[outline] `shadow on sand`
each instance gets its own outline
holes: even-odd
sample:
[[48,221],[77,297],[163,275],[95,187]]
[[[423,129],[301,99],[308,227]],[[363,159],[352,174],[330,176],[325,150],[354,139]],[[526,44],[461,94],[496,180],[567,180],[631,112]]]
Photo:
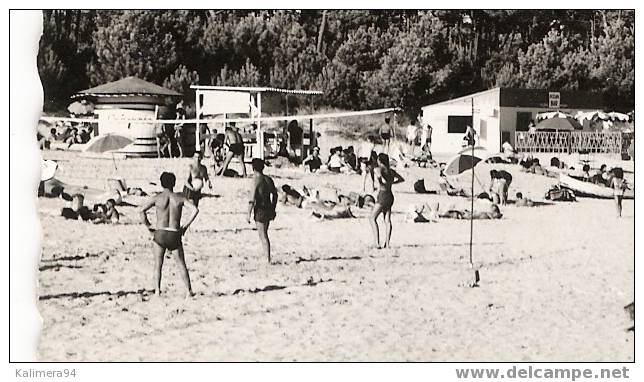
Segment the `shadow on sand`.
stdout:
[[72,299],[81,298],[89,298],[99,296],[113,296],[120,297],[129,295],[133,295],[137,294],[142,295],[154,293],[154,290],[146,289],[141,289],[134,291],[119,291],[113,292],[109,291],[89,292],[70,292],[66,293],[54,294],[39,296],[39,300],[43,301],[46,300],[68,298]]

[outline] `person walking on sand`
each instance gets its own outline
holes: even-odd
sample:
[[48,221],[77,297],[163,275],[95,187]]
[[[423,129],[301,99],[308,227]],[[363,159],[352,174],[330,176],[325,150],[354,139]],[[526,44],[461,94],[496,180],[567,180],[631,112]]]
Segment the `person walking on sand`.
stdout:
[[[161,280],[164,257],[166,251],[176,251],[176,259],[181,277],[187,289],[186,298],[194,296],[191,285],[189,275],[185,261],[182,237],[199,212],[198,208],[182,194],[173,192],[176,181],[174,173],[163,172],[160,177],[160,181],[163,188],[162,192],[154,196],[141,207],[140,214],[143,222],[153,235],[153,251],[155,259],[154,271],[155,295],[161,295]],[[147,216],[147,211],[156,206],[156,228],[152,228]],[[186,204],[193,211],[185,224],[181,224],[183,208]]]
[[209,178],[207,168],[201,163],[202,157],[201,151],[194,154],[194,161],[189,166],[189,175],[183,190],[185,197],[193,202],[197,208],[202,195],[201,191],[203,188],[205,182],[207,182],[209,189],[212,189],[212,184]]
[[389,153],[390,142],[393,135],[393,131],[392,127],[390,123],[390,117],[385,117],[384,121],[385,123],[384,124],[380,126],[379,131],[380,136],[382,140],[383,150],[383,152]]
[[[389,161],[389,156],[383,153],[379,153],[377,161],[378,165],[374,170],[374,174],[378,187],[378,195],[371,215],[369,219],[372,228],[374,240],[374,246],[379,249],[389,247],[392,232],[391,213],[394,200],[394,196],[392,192],[392,185],[405,181],[396,171],[390,168]],[[385,239],[384,246],[380,246],[379,229],[377,219],[382,213],[385,225]]]
[[625,190],[629,188],[626,182],[623,177],[623,170],[620,168],[615,168],[611,170],[613,176],[610,182],[610,186],[613,190],[613,192],[617,213],[617,215],[620,219],[622,216],[622,202],[624,195]]
[[270,265],[271,261],[270,242],[268,235],[268,229],[271,221],[275,219],[276,215],[276,207],[278,200],[278,196],[276,188],[272,179],[268,176],[263,174],[263,170],[265,165],[264,161],[258,158],[253,158],[252,165],[254,175],[249,195],[249,203],[247,219],[248,223],[251,224],[251,215],[253,215],[255,221],[263,251]]
[[240,160],[242,168],[242,178],[247,176],[245,165],[244,152],[245,150],[244,145],[243,138],[239,132],[235,127],[233,122],[230,126],[226,127],[225,132],[226,142],[229,148],[226,157],[222,166],[219,171],[219,175],[223,176],[229,165],[231,161],[234,157],[238,157]]

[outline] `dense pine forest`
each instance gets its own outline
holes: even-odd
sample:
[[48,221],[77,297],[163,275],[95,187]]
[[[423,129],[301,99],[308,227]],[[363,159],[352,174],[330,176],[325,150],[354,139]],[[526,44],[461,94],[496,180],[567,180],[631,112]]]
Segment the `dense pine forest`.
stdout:
[[38,66],[44,90],[46,111],[63,110],[76,91],[132,75],[184,93],[189,103],[194,95],[189,89],[190,84],[276,87],[323,90],[325,95],[316,99],[317,106],[356,109],[397,106],[410,110],[429,103],[497,86],[592,91],[601,92],[613,108],[633,108],[635,79],[634,60],[634,11],[614,10],[492,10],[359,10],[243,11],[217,10],[122,11],[50,10],[43,13],[44,27],[38,58]]

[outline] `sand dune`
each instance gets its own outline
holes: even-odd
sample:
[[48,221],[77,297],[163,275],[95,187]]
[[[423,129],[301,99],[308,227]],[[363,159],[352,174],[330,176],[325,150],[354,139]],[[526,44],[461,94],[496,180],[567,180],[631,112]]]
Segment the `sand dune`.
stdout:
[[[473,274],[468,265],[469,222],[452,220],[426,224],[405,223],[404,215],[409,205],[438,200],[443,206],[468,200],[413,193],[413,179],[424,177],[429,188],[435,186],[436,169],[401,169],[408,181],[395,187],[393,248],[386,250],[367,249],[371,241],[369,224],[363,218],[321,222],[310,216],[310,211],[281,206],[270,232],[276,265],[268,265],[260,253],[257,233],[245,221],[247,179],[217,179],[201,204],[201,213],[184,238],[187,262],[197,297],[190,301],[183,301],[183,288],[173,260],[167,260],[163,279],[164,297],[151,297],[152,265],[150,235],[138,221],[135,207],[121,207],[124,225],[94,225],[42,214],[43,250],[39,273],[40,310],[44,321],[39,353],[42,361],[494,361],[632,361],[634,357],[634,334],[624,330],[630,325],[622,307],[634,299],[634,202],[624,201],[624,218],[616,219],[612,201],[587,199],[535,208],[503,207],[503,220],[474,222],[474,259],[482,278],[479,289],[459,286]],[[155,183],[161,170],[176,171],[179,187],[186,178],[187,159],[115,161],[77,158],[73,153],[44,152],[45,158],[58,160],[61,168],[57,177],[64,182],[103,188],[107,177],[120,175],[131,185]],[[278,185],[287,182],[295,186],[332,187],[344,191],[360,190],[361,176],[311,175],[292,169],[268,169]],[[556,180],[517,172],[511,189],[539,199]],[[62,199],[39,199],[41,212],[62,207]]]

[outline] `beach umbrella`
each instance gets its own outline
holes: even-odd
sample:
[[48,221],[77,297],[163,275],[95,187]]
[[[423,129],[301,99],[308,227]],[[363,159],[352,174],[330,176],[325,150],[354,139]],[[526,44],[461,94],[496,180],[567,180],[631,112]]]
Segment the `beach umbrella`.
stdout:
[[580,123],[572,117],[568,116],[569,117],[561,117],[546,119],[541,121],[537,123],[536,128],[538,130],[573,131],[583,129]]
[[469,147],[462,150],[447,162],[444,174],[453,176],[458,175],[474,167],[479,163],[486,160],[489,156],[489,154],[485,148],[480,146],[473,148]]
[[92,138],[86,145],[84,151],[86,152],[101,153],[118,150],[123,148],[134,142],[132,139],[120,135],[114,134],[106,134],[108,135],[103,135]]
[[630,120],[630,116],[627,114],[616,112],[612,112],[608,113],[609,120],[616,121],[627,122]]
[[93,113],[94,109],[94,105],[91,103],[87,102],[83,100],[84,101],[78,101],[74,102],[68,106],[67,110],[72,114],[77,115],[89,115]]
[[575,114],[574,118],[582,124],[586,120],[592,121],[603,120],[608,120],[609,118],[608,114],[598,110],[595,111],[591,111],[587,112],[580,111]]
[[558,118],[572,118],[572,116],[566,113],[560,112],[561,111],[557,111],[555,112],[548,112],[538,113],[535,118],[537,121],[541,121],[549,119]]

